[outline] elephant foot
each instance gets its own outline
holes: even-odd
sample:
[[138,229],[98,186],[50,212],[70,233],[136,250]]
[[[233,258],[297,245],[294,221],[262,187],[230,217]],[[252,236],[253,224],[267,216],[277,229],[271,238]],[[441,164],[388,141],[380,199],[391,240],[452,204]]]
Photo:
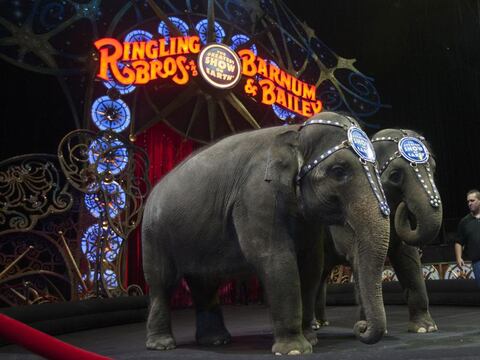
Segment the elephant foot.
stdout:
[[438,331],[438,328],[435,322],[431,317],[429,313],[428,312],[422,316],[418,316],[414,319],[410,319],[408,327],[408,332],[419,333],[427,333],[434,332]]
[[210,346],[217,346],[227,344],[231,342],[231,336],[226,330],[225,332],[214,334],[214,333],[198,335],[197,333],[196,340],[199,345]]
[[209,311],[201,311],[197,312],[197,319],[196,340],[199,345],[216,346],[227,344],[231,342],[231,335],[225,327],[222,314],[220,308],[218,307]]
[[297,336],[277,339],[272,348],[272,352],[276,355],[296,355],[307,354],[312,353],[312,345],[302,334]]
[[311,328],[314,330],[318,330],[322,327],[327,326],[329,326],[329,321],[327,320],[318,320],[316,319],[311,322]]
[[313,329],[309,328],[305,328],[303,331],[303,334],[305,338],[309,341],[312,346],[315,346],[318,342],[317,334],[316,333]]
[[150,350],[169,350],[174,349],[176,348],[176,344],[174,338],[170,335],[151,335],[147,337],[146,348]]

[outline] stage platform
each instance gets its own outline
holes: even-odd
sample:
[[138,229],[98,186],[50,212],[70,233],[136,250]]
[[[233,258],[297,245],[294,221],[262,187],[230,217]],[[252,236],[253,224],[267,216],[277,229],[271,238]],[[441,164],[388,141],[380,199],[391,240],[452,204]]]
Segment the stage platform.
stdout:
[[[318,330],[319,343],[314,348],[314,353],[300,358],[319,359],[437,359],[480,359],[480,306],[431,306],[431,312],[439,328],[439,332],[427,334],[413,334],[407,332],[407,307],[403,305],[386,305],[388,333],[378,344],[366,345],[355,339],[352,329],[357,313],[357,306],[328,306],[327,310],[331,325]],[[70,344],[116,359],[267,359],[273,356],[270,351],[273,342],[268,308],[260,305],[224,306],[225,321],[233,339],[231,344],[218,347],[205,347],[196,345],[194,339],[194,313],[192,309],[177,310],[173,312],[173,327],[177,342],[177,349],[165,352],[157,351],[146,351],[145,346],[145,323],[141,322],[82,331],[56,336],[60,339]],[[18,346],[7,345],[0,348],[0,359],[41,359]]]

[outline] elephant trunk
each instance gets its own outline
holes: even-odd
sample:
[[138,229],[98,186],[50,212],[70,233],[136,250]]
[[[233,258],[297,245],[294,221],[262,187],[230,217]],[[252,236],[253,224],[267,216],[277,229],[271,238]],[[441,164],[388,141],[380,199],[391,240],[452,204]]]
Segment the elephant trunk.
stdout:
[[[422,246],[434,240],[438,234],[442,223],[442,207],[441,203],[437,208],[432,207],[425,197],[420,196],[414,197],[410,198],[406,197],[407,200],[400,202],[396,210],[394,218],[394,225],[396,236],[407,244],[413,246]],[[422,200],[422,203],[418,203]]]
[[[354,267],[357,291],[360,298],[360,303],[365,316],[365,320],[361,320],[356,323],[354,327],[354,334],[362,343],[371,344],[378,342],[382,337],[386,330],[386,318],[383,301],[382,288],[382,276],[383,266],[388,248],[389,234],[387,221],[386,230],[382,233],[360,234],[359,239],[357,253],[354,260]],[[372,239],[378,240],[372,243]],[[381,229],[385,229],[384,225]]]
[[[362,310],[365,318],[357,322],[354,327],[354,334],[362,343],[371,344],[378,342],[386,332],[386,320],[382,292],[382,272],[389,245],[390,231],[390,224],[389,219],[381,214],[377,200],[372,197],[366,196],[353,202],[349,208],[348,224],[352,231],[353,245],[349,256],[349,260],[353,267],[357,292]],[[345,231],[340,228],[336,226],[337,231]],[[333,238],[341,238],[336,233]]]

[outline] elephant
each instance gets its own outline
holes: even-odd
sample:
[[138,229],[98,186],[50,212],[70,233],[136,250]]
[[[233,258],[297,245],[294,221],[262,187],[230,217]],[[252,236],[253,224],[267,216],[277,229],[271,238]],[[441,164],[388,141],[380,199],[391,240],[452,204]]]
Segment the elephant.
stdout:
[[[438,327],[429,312],[429,301],[422,272],[420,256],[417,247],[424,245],[436,238],[440,230],[442,222],[442,203],[433,178],[435,173],[436,165],[430,146],[421,135],[412,130],[390,129],[384,129],[373,135],[372,141],[380,166],[381,181],[391,210],[390,239],[388,253],[388,259],[393,267],[403,289],[409,310],[408,332],[422,333],[438,331]],[[336,234],[329,233],[325,242],[326,261],[316,304],[316,319],[312,324],[314,330],[328,324],[325,313],[326,293],[326,280],[334,266],[346,262],[345,258],[334,244]]]
[[231,337],[225,326],[216,293],[221,280],[254,271],[261,282],[270,308],[274,339],[272,352],[276,354],[299,354],[310,353],[318,338],[310,325],[313,319],[315,298],[319,284],[321,271],[323,266],[321,232],[325,225],[348,223],[355,232],[356,240],[347,251],[357,263],[358,282],[366,317],[354,325],[354,334],[363,343],[374,343],[380,340],[387,328],[381,290],[381,275],[388,247],[389,231],[388,208],[379,179],[374,175],[376,167],[373,146],[353,118],[332,112],[321,112],[302,124],[271,127],[239,133],[225,138],[193,154],[169,173],[153,188],[146,201],[142,223],[142,246],[144,275],[149,287],[150,302],[147,323],[146,348],[156,350],[174,349],[176,344],[172,335],[169,296],[182,276],[190,288],[196,311],[196,340],[198,344],[218,345],[230,342]]

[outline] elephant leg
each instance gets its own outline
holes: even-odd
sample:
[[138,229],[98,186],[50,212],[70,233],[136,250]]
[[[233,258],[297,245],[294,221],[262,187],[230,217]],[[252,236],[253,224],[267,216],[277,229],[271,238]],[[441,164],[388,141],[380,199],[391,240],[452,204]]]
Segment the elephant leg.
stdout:
[[199,277],[194,277],[188,276],[186,280],[189,286],[196,309],[196,340],[199,345],[213,345],[215,346],[230,343],[231,336],[225,326],[222,311],[220,306],[217,292],[219,284],[218,282]]
[[147,335],[146,348],[152,350],[168,350],[173,349],[177,346],[173,337],[171,328],[170,297],[173,287],[170,286],[166,287],[162,286],[159,282],[149,282],[149,292],[150,300],[149,311],[147,321]]
[[144,232],[143,253],[143,261],[145,278],[149,286],[149,294],[150,302],[146,329],[147,335],[146,348],[152,350],[167,350],[176,348],[176,344],[172,334],[171,323],[170,298],[173,291],[179,280],[179,276],[173,264],[166,254],[159,246],[159,242],[147,240],[155,238],[146,229]]
[[392,265],[403,289],[409,310],[409,322],[408,331],[418,333],[436,332],[438,328],[431,316],[429,312],[429,301],[425,283],[422,272],[420,257],[417,249],[411,246],[401,243],[394,248],[389,256]]
[[267,295],[273,322],[274,342],[272,349],[273,354],[284,354],[295,355],[308,353],[312,353],[312,345],[305,337],[302,330],[302,309],[300,283],[296,259],[294,255],[290,253],[277,253],[277,254],[263,258],[260,265],[255,266],[264,286],[265,292]]
[[[239,245],[246,261],[254,268],[262,283],[270,309],[272,319],[274,340],[272,352],[276,354],[285,354],[298,355],[312,352],[312,344],[304,337],[302,329],[302,312],[301,285],[297,261],[296,244],[292,235],[290,218],[285,215],[285,203],[273,193],[269,195],[270,190],[269,185],[265,185],[267,191],[262,192],[260,197],[257,193],[245,193],[244,202],[238,202],[232,214]],[[258,180],[251,185],[258,187]]]
[[317,294],[315,305],[315,318],[311,325],[313,330],[318,330],[320,327],[329,325],[329,321],[327,320],[326,313],[326,303],[327,285],[327,280],[334,266],[330,264],[326,264],[322,272],[319,288]]
[[312,326],[315,321],[315,303],[319,288],[322,275],[323,259],[323,245],[320,243],[308,248],[310,249],[298,257],[299,274],[301,281],[302,306],[303,314],[302,328],[304,336],[312,345],[316,345],[318,341],[317,336]]

